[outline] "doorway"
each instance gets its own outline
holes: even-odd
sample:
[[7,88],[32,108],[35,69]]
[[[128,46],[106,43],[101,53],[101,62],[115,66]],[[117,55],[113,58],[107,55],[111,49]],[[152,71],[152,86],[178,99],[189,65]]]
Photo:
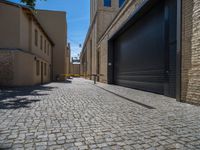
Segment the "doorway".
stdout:
[[146,2],[139,12],[137,12],[137,15],[133,15],[131,19],[109,40],[109,44],[108,59],[111,65],[108,69],[108,77],[109,83],[127,87],[161,94],[171,97],[176,98],[176,71],[176,53],[177,37],[176,33],[177,27],[177,14],[176,16],[177,8],[177,4],[176,0],[156,0],[154,3],[151,1]]

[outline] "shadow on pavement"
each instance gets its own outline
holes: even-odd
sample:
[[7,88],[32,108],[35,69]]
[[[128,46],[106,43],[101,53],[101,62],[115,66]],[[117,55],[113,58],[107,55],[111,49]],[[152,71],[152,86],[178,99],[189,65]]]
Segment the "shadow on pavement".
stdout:
[[23,108],[28,108],[31,103],[39,102],[42,99],[34,99],[33,96],[44,96],[49,94],[43,94],[39,92],[46,91],[53,91],[51,90],[57,87],[52,87],[41,85],[38,86],[26,87],[8,88],[1,88],[0,86],[0,109],[15,109],[25,107]]
[[56,83],[72,83],[72,78],[68,79],[64,80],[66,81],[53,81]]

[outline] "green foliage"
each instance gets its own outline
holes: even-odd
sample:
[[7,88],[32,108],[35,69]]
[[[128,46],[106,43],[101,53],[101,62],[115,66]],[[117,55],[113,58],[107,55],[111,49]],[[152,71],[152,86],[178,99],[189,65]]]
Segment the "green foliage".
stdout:
[[[21,0],[21,2],[25,3],[25,4],[34,9],[36,0]],[[47,0],[43,0],[45,1]]]
[[36,0],[22,0],[20,1],[31,7],[32,8],[36,7],[35,6],[35,4]]

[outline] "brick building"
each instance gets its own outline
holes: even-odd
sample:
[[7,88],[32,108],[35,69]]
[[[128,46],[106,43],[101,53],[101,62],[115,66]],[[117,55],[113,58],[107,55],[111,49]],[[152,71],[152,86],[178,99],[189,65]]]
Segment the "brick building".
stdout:
[[[99,0],[97,1],[91,0],[91,22],[81,55],[81,73],[90,74],[101,74],[98,81],[106,83],[114,84],[161,94],[175,98],[180,101],[191,103],[200,104],[200,51],[199,37],[200,30],[199,21],[200,12],[198,11],[200,8],[200,2],[197,0],[130,0],[123,1],[119,0]],[[104,26],[100,24],[106,22]]]

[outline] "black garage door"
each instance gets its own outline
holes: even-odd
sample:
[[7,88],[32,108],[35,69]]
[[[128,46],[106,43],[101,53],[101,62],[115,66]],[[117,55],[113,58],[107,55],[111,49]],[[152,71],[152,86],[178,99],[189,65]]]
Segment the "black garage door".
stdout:
[[167,95],[175,98],[176,80],[176,18],[176,0],[161,0],[154,4],[151,8],[136,20],[132,25],[128,27],[113,40],[113,62],[114,66],[113,71],[113,82],[118,85],[148,91]]

